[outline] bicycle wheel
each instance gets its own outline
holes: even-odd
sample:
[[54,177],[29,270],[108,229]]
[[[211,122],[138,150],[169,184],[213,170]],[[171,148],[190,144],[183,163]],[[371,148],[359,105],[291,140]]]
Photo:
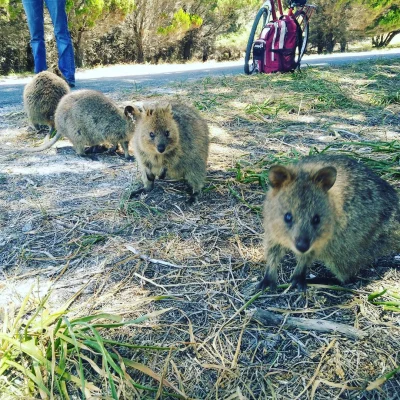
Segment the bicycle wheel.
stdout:
[[305,12],[303,11],[297,11],[294,15],[300,27],[301,31],[300,46],[297,47],[296,51],[295,60],[298,66],[299,65],[300,65],[301,60],[306,50],[307,45],[308,43],[309,29],[309,25],[308,18]]
[[253,47],[254,41],[258,39],[263,28],[268,23],[270,19],[271,13],[269,9],[262,7],[258,12],[254,20],[250,33],[246,49],[244,69],[244,72],[249,75],[258,72],[257,65],[254,61],[253,56]]

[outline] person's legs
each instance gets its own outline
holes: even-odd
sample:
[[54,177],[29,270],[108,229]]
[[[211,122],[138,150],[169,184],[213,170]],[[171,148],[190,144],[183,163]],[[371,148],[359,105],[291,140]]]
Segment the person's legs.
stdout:
[[73,46],[68,27],[67,17],[65,8],[66,4],[66,0],[45,0],[48,9],[53,23],[55,36],[57,44],[59,59],[58,65],[60,70],[70,85],[75,84],[75,66]]
[[31,43],[32,51],[34,59],[34,72],[38,73],[47,69],[46,58],[46,53],[44,35],[44,29],[43,0],[23,0],[23,4],[27,18],[31,39]]

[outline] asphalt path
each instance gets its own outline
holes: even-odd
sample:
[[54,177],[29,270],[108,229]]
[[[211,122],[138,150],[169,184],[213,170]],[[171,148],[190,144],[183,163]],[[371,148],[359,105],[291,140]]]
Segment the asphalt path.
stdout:
[[[227,76],[243,74],[243,60],[239,61],[216,63],[218,62],[175,64],[147,65],[119,65],[78,71],[76,75],[76,89],[91,89],[101,91],[107,95],[119,94],[127,91],[131,92],[137,90],[138,94],[143,87],[151,90],[165,92],[172,83],[186,82],[212,76]],[[396,58],[400,58],[400,49],[392,49],[367,52],[344,53],[329,55],[306,55],[302,62],[302,68],[309,66],[317,66],[340,65],[378,59],[390,60]],[[24,86],[33,76],[20,78],[16,77],[6,77],[0,78],[0,127],[7,125],[2,119],[11,112],[22,108],[22,95]]]

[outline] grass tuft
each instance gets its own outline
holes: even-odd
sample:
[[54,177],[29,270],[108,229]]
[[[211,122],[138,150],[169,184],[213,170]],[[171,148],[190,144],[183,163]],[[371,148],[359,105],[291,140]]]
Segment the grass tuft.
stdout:
[[70,399],[70,395],[80,390],[80,398],[84,399],[104,395],[100,387],[90,381],[97,375],[102,379],[106,379],[110,398],[119,399],[119,392],[125,384],[142,391],[156,392],[158,387],[145,386],[136,382],[132,377],[132,372],[126,369],[139,371],[159,382],[163,381],[164,387],[168,387],[168,394],[165,389],[162,394],[174,397],[184,398],[178,389],[147,366],[122,357],[116,348],[132,348],[142,351],[173,351],[175,348],[160,346],[149,346],[107,339],[108,334],[118,328],[142,324],[171,310],[171,308],[163,309],[147,314],[132,320],[124,320],[119,314],[100,313],[72,319],[68,318],[69,308],[81,290],[56,311],[51,311],[48,302],[51,291],[38,303],[32,295],[33,285],[17,310],[5,307],[0,309],[0,319],[3,323],[0,335],[0,389],[11,396],[22,394],[32,396],[39,395],[41,399],[58,398]]

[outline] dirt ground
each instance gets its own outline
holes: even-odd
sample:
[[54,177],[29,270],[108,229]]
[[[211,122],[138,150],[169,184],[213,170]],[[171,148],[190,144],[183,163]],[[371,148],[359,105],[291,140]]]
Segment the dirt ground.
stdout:
[[[273,155],[275,160],[284,155],[295,158],[309,153],[310,149],[324,149],[327,145],[353,142],[399,140],[400,106],[399,102],[400,62],[378,63],[328,69],[313,68],[296,75],[209,78],[195,83],[173,85],[164,92],[146,90],[126,91],[113,99],[122,107],[133,102],[177,98],[197,108],[209,123],[211,136],[207,183],[199,202],[188,206],[185,184],[178,182],[158,181],[153,192],[129,201],[129,192],[140,184],[136,161],[129,162],[119,155],[100,154],[96,162],[76,156],[67,140],[59,141],[54,148],[38,154],[15,154],[11,150],[40,144],[45,135],[31,131],[23,110],[9,116],[6,127],[0,130],[0,308],[12,301],[17,304],[33,284],[35,296],[41,297],[52,289],[51,302],[55,307],[85,287],[71,308],[70,315],[84,315],[97,312],[113,312],[129,319],[159,309],[171,307],[170,311],[141,326],[116,330],[113,338],[134,343],[176,347],[172,353],[117,349],[125,356],[143,363],[175,384],[190,399],[400,399],[400,377],[398,373],[374,390],[365,389],[371,383],[400,365],[400,314],[369,302],[367,295],[386,288],[400,293],[400,256],[394,254],[362,270],[357,283],[346,285],[348,292],[310,286],[306,294],[279,289],[277,293],[266,292],[241,311],[249,297],[249,288],[259,280],[264,271],[262,248],[262,219],[260,211],[265,191],[257,182],[248,183],[237,181],[237,165],[259,171],[257,164],[262,157]],[[366,336],[355,340],[340,333],[290,328],[285,325],[265,326],[251,318],[255,309],[269,310],[283,316],[332,321],[360,329]],[[279,274],[279,284],[287,283],[294,265],[292,256],[288,255]],[[315,276],[332,277],[322,265],[315,265],[307,272]],[[121,398],[155,398],[151,393],[128,391]],[[155,385],[148,376],[131,370],[132,375],[140,384]],[[399,174],[385,177],[400,190]],[[370,155],[372,149],[366,144],[359,152]],[[158,294],[167,296],[163,301],[149,301]]]

